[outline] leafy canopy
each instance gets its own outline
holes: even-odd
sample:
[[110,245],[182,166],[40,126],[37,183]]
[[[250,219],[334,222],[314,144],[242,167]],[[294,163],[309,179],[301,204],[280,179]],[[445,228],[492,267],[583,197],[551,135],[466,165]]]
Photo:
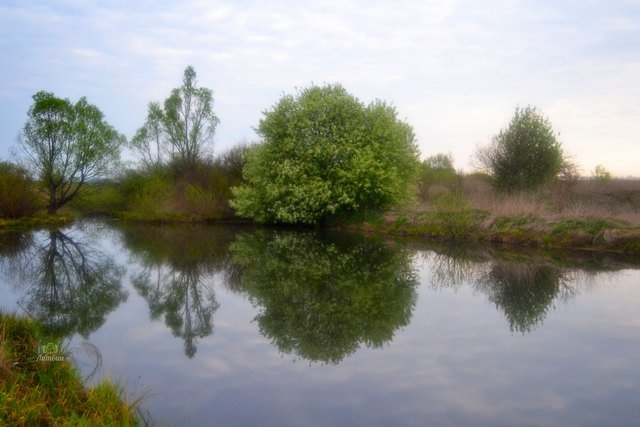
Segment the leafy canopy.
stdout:
[[493,175],[494,186],[499,190],[509,192],[523,190],[533,190],[551,181],[557,177],[563,165],[564,157],[561,145],[556,136],[549,121],[535,107],[528,107],[524,109],[517,108],[509,126],[494,137],[490,145],[479,149],[477,157],[481,166]]
[[307,224],[318,223],[337,213],[382,207],[394,202],[406,195],[418,162],[414,134],[410,125],[398,119],[394,108],[379,100],[366,106],[338,84],[320,86],[313,86],[299,92],[296,96],[285,95],[269,110],[265,112],[257,130],[264,142],[249,148],[243,173],[247,184],[233,189],[235,197],[233,205],[239,215],[253,218],[260,222],[273,222]]
[[167,156],[187,169],[192,167],[204,158],[208,149],[212,145],[216,127],[219,121],[213,110],[213,90],[197,86],[197,75],[195,69],[188,65],[184,71],[182,86],[173,89],[163,105],[153,102],[148,105],[148,115],[144,124],[136,133],[130,144],[131,148],[137,153],[145,167],[156,168],[162,164]]
[[126,139],[104,120],[104,114],[95,106],[89,103],[84,96],[74,105],[67,99],[57,98],[53,93],[41,91],[33,96],[34,104],[29,108],[27,121],[19,138],[19,142],[24,156],[25,167],[38,179],[43,191],[48,195],[48,211],[53,213],[77,196],[82,186],[89,180],[101,177],[110,172],[116,164],[120,154],[120,148]]

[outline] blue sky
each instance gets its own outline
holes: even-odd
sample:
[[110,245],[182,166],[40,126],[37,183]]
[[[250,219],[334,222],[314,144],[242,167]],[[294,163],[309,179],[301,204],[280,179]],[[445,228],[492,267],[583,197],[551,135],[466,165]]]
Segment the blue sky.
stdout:
[[189,63],[195,67],[200,85],[213,89],[220,123],[214,140],[217,153],[244,140],[257,139],[253,130],[261,116],[282,95],[313,83],[339,82],[365,103],[380,98],[395,104],[400,116],[414,126],[423,157],[440,152],[451,152],[458,168],[471,169],[470,159],[478,144],[485,144],[508,122],[517,106],[537,106],[548,116],[565,148],[587,175],[600,163],[618,176],[640,175],[640,0],[576,1],[456,0],[423,1],[383,0],[355,1],[106,1],[72,0],[50,1],[0,1],[0,158],[7,158],[26,117],[34,93],[43,89],[75,101],[83,95],[100,108],[112,125],[129,138],[144,121],[148,102],[165,100],[172,88],[180,85],[183,70]]

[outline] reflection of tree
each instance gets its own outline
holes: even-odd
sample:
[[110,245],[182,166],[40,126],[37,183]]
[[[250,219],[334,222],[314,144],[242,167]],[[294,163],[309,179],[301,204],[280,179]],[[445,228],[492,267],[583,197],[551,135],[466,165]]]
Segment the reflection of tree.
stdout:
[[0,256],[4,260],[11,260],[17,257],[33,244],[33,237],[31,233],[19,232],[0,232]]
[[417,280],[407,252],[392,249],[377,241],[362,239],[356,242],[343,239],[322,240],[313,233],[260,231],[253,234],[239,236],[230,247],[236,270],[231,286],[248,294],[254,304],[263,308],[256,318],[262,334],[271,339],[281,352],[296,354],[311,361],[337,363],[364,344],[370,347],[379,347],[393,338],[395,330],[408,324],[415,304]]
[[156,319],[163,315],[165,322],[174,335],[183,339],[185,354],[191,359],[197,351],[197,339],[213,334],[213,313],[219,308],[211,282],[213,274],[224,269],[228,263],[228,246],[235,233],[227,228],[200,226],[175,226],[155,227],[140,225],[123,229],[126,246],[140,259],[143,269],[132,277],[132,284],[149,305],[151,318]]
[[567,272],[547,265],[536,265],[521,263],[511,263],[497,260],[486,273],[476,278],[475,283],[476,288],[485,292],[490,300],[504,311],[512,331],[530,332],[543,322],[549,308],[557,297],[566,299],[573,291],[569,284],[569,276]]
[[127,296],[121,285],[123,270],[116,266],[112,258],[88,245],[75,241],[68,235],[60,231],[50,231],[42,243],[34,243],[28,247],[10,263],[7,273],[20,285],[27,289],[21,300],[24,309],[31,315],[41,320],[50,333],[62,336],[66,336],[76,332],[86,337],[104,323],[107,314],[114,310]]
[[498,251],[486,247],[473,251],[449,251],[447,247],[433,255],[431,283],[435,287],[459,288],[462,284],[467,283],[488,296],[491,301],[504,312],[512,331],[530,332],[543,322],[549,310],[557,300],[566,301],[576,293],[574,279],[579,275],[583,282],[588,282],[588,278],[597,272],[621,268],[607,256],[596,258],[577,257],[566,254],[558,258],[533,254]]

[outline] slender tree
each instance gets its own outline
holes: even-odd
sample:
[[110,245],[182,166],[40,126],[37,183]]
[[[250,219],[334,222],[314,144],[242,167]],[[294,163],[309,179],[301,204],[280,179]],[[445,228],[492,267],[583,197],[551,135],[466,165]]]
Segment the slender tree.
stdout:
[[155,167],[163,161],[165,152],[169,154],[171,158],[185,168],[190,168],[205,157],[207,149],[211,148],[216,127],[219,121],[213,110],[213,90],[197,86],[196,70],[191,66],[187,66],[184,72],[182,86],[173,89],[161,108],[159,103],[149,103],[147,121],[136,133],[130,146],[140,155],[143,165]]
[[148,108],[148,114],[144,125],[136,131],[136,133],[129,143],[129,147],[138,155],[144,167],[148,169],[158,169],[164,161],[168,151],[165,141],[166,135],[164,127],[164,115],[161,106],[155,102],[150,102]]

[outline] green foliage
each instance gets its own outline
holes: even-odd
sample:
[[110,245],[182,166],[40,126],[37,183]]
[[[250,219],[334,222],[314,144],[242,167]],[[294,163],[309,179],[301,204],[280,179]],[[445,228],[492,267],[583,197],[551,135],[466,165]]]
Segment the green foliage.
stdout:
[[148,172],[132,172],[123,178],[121,185],[126,211],[151,216],[157,216],[161,215],[169,210],[169,205],[175,189],[167,170],[157,170]]
[[597,165],[594,170],[593,173],[593,178],[597,181],[603,183],[605,183],[611,181],[612,177],[611,173],[602,165]]
[[555,223],[551,231],[552,234],[559,234],[568,233],[574,231],[580,231],[585,232],[594,236],[608,229],[614,229],[623,225],[615,221],[599,218],[588,218],[580,219],[564,218]]
[[313,224],[321,222],[336,214],[386,206],[406,196],[417,166],[417,154],[412,127],[398,119],[394,108],[378,100],[365,106],[338,84],[306,88],[296,96],[286,95],[270,110],[265,112],[257,130],[263,139],[262,143],[248,149],[244,175],[247,183],[233,189],[235,198],[232,204],[240,216],[250,217],[260,222],[275,222],[299,224]]
[[74,211],[89,215],[110,215],[114,213],[125,209],[126,203],[119,182],[104,181],[106,182],[87,184],[76,199],[69,203]]
[[561,145],[557,139],[549,121],[536,108],[528,107],[524,109],[517,108],[508,128],[501,130],[499,134],[495,136],[489,146],[480,148],[476,155],[480,164],[484,169],[492,174],[494,187],[499,190],[509,192],[535,189],[550,182],[557,177],[563,165],[564,160]]
[[418,193],[421,199],[425,201],[429,198],[432,187],[436,185],[443,186],[452,191],[456,186],[458,182],[458,176],[453,166],[453,159],[451,155],[439,153],[426,159],[420,166],[419,171],[417,184],[418,188]]
[[57,353],[65,358],[61,361],[38,361],[38,347],[53,341],[42,334],[42,330],[36,322],[15,316],[0,313],[0,425],[139,425],[139,419],[136,415],[135,405],[124,401],[124,392],[122,388],[107,381],[102,381],[94,387],[85,388],[80,376],[67,359],[66,350]]
[[148,109],[148,115],[144,125],[137,131],[130,145],[140,158],[143,165],[149,168],[157,168],[162,164],[167,155],[180,166],[183,171],[187,171],[198,163],[204,161],[207,156],[206,150],[211,146],[216,127],[219,121],[213,110],[213,90],[206,88],[198,87],[195,69],[190,65],[184,70],[182,86],[173,89],[170,96],[165,100],[162,107],[157,103],[150,103]]
[[144,125],[138,129],[128,145],[139,158],[144,168],[149,169],[157,169],[163,164],[167,151],[165,139],[164,120],[164,113],[158,103],[150,102],[148,108],[148,115]]
[[191,220],[195,219],[211,220],[234,217],[234,212],[229,203],[232,194],[231,187],[242,183],[241,173],[246,147],[240,146],[227,152],[212,161],[198,162],[185,171],[181,162],[175,162],[155,168],[138,171],[129,171],[120,181],[119,187],[123,202],[120,211],[130,218],[153,220]]
[[435,214],[437,222],[441,229],[442,234],[446,237],[452,239],[457,240],[469,237],[473,232],[477,230],[479,224],[483,217],[481,213],[469,207],[468,203],[464,196],[459,192],[452,192],[454,193],[444,194],[438,198],[435,205],[436,209]]
[[53,213],[78,196],[81,189],[88,181],[105,176],[116,166],[125,137],[119,133],[105,121],[103,113],[83,97],[74,105],[67,99],[58,98],[52,93],[41,91],[33,96],[34,102],[28,112],[28,119],[19,138],[20,145],[23,151],[25,164],[32,174],[37,178],[42,190],[48,197],[48,212]]
[[409,324],[416,299],[417,276],[412,266],[409,252],[387,246],[381,241],[363,238],[354,239],[297,232],[271,232],[260,230],[252,234],[240,235],[231,245],[232,261],[239,273],[228,279],[229,286],[247,295],[260,310],[256,320],[263,335],[271,340],[284,353],[293,354],[314,362],[337,363],[364,345],[373,348],[381,347],[392,339],[396,330]]
[[35,192],[34,186],[26,171],[17,166],[7,162],[0,162],[0,218],[8,218],[12,219],[31,216],[39,210],[41,203]]

